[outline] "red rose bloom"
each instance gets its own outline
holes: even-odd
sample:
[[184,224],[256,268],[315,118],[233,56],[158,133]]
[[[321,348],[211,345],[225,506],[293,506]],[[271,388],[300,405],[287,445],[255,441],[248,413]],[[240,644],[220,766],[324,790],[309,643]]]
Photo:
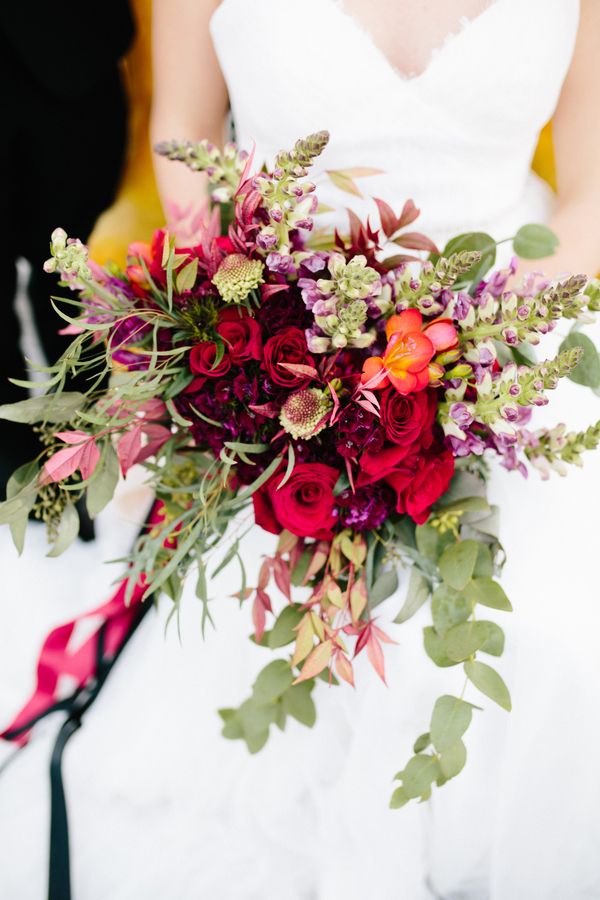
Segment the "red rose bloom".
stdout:
[[232,363],[239,364],[251,359],[261,360],[262,354],[261,332],[259,324],[245,309],[229,307],[219,312],[219,320],[216,330],[225,342],[225,352],[230,358]]
[[277,534],[286,529],[297,536],[319,539],[331,539],[337,520],[334,513],[334,497],[333,490],[340,473],[332,467],[319,463],[300,463],[294,469],[290,477],[281,489],[277,489],[284,475],[279,471],[268,481],[264,487],[253,495],[255,522],[267,531]]
[[450,451],[437,448],[434,452],[419,458],[417,469],[412,474],[409,470],[393,473],[386,478],[387,482],[397,491],[397,512],[407,514],[418,524],[423,524],[428,518],[432,505],[448,490],[455,468],[454,457]]
[[393,388],[388,388],[381,394],[381,422],[384,427],[387,439],[393,443],[408,448],[417,444],[422,447],[429,447],[432,442],[432,428],[435,417],[437,403],[434,391],[424,391],[407,395],[402,395]]
[[226,351],[216,367],[214,364],[217,354],[217,345],[213,342],[203,342],[192,347],[190,354],[189,365],[192,372],[198,375],[202,375],[214,377],[220,377],[226,374],[231,368],[231,359]]
[[263,365],[271,381],[278,386],[290,389],[297,389],[306,385],[311,379],[307,376],[295,373],[284,367],[279,363],[307,365],[314,367],[314,360],[309,353],[304,332],[299,328],[291,326],[286,328],[267,340],[264,346],[264,356]]

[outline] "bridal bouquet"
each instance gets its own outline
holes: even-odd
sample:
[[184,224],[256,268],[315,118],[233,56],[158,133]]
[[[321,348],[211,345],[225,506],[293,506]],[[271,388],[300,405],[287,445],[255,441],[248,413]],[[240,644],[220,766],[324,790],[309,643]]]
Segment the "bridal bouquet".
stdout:
[[[577,275],[555,284],[531,275],[517,288],[514,265],[493,272],[497,244],[482,232],[457,236],[442,250],[410,227],[419,213],[410,200],[399,213],[378,199],[378,226],[350,214],[348,234],[312,232],[318,203],[306,173],[329,139],[323,131],[278,154],[272,170],[252,173],[252,158],[230,146],[222,153],[207,143],[164,143],[157,151],[208,175],[212,208],[202,224],[202,240],[183,250],[165,230],[156,234],[151,245],[132,244],[126,271],[90,262],[85,245],[56,229],[46,270],[57,273],[78,297],[54,302],[74,341],[56,365],[47,369],[46,393],[0,409],[2,418],[34,424],[42,445],[39,458],[14,472],[0,516],[21,549],[29,514],[45,522],[55,556],[78,535],[77,501],[84,499],[91,516],[98,515],[132,465],[143,464],[156,495],[155,514],[129,557],[129,595],[141,580],[148,596],[162,589],[178,610],[185,576],[193,571],[205,621],[210,619],[209,577],[229,565],[239,567],[239,601],[252,606],[253,640],[278,654],[257,676],[250,695],[238,709],[221,709],[224,735],[259,751],[274,724],[283,730],[288,715],[309,726],[315,721],[315,680],[354,685],[353,659],[363,652],[384,681],[385,618],[402,624],[430,599],[432,623],[424,629],[424,650],[437,667],[463,666],[466,682],[509,711],[510,692],[490,662],[503,653],[504,633],[485,609],[510,611],[511,605],[497,578],[504,558],[497,531],[497,513],[486,500],[487,463],[495,457],[509,470],[560,471],[600,443],[600,422],[581,433],[530,428],[531,415],[564,376],[598,388],[600,368],[597,352],[577,326],[600,307],[599,285]],[[415,741],[414,755],[401,772],[390,804],[397,808],[457,775],[465,763],[463,736],[477,707],[461,697],[446,695],[436,701],[428,730]],[[240,544],[250,506],[257,525],[280,537],[274,555],[263,559],[256,585],[248,584]],[[556,238],[543,226],[527,225],[513,238],[514,253],[530,259],[551,254]],[[538,359],[534,349],[563,318],[576,324],[555,359]],[[360,168],[329,173],[339,186],[355,192],[354,178],[370,173]],[[409,571],[401,609],[376,608],[397,593],[401,568]],[[66,390],[70,373],[86,376],[90,386],[85,393]]]

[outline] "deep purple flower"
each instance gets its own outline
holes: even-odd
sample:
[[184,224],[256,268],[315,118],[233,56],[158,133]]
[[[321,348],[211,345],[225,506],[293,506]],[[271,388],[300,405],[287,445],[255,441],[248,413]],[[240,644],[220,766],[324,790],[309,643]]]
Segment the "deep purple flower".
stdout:
[[378,417],[355,404],[346,409],[341,415],[336,424],[338,439],[336,443],[336,451],[345,458],[353,458],[363,451],[377,452],[382,448],[385,438],[385,432]]
[[348,489],[344,490],[336,499],[341,524],[356,531],[372,530],[380,526],[394,511],[396,503],[396,497],[394,491],[383,481],[357,489],[355,493]]

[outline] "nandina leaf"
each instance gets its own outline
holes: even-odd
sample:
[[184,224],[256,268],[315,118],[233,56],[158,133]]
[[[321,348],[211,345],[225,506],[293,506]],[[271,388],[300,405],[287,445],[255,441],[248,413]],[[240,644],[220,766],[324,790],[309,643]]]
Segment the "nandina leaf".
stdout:
[[381,645],[379,641],[372,630],[366,644],[368,658],[376,672],[384,683],[386,685],[384,659]]
[[371,623],[371,628],[372,632],[376,635],[378,639],[388,644],[397,644],[397,642],[391,638],[377,626],[373,623]]
[[332,183],[341,190],[345,192],[362,198],[363,195],[351,177],[347,176],[342,170],[326,170],[326,173],[329,177]]
[[399,221],[389,204],[382,200],[375,197],[375,202],[377,205],[379,211],[382,228],[387,238],[391,237],[401,226],[399,225]]
[[293,667],[297,666],[302,660],[306,658],[311,651],[313,646],[314,630],[310,613],[306,613],[296,629],[297,634],[294,652],[291,663]]
[[357,621],[360,617],[367,604],[367,595],[366,584],[362,578],[353,585],[350,594],[350,606],[353,621]]
[[[40,483],[58,482],[67,478],[79,469],[84,480],[88,479],[93,473],[100,458],[100,452],[93,437],[81,432],[67,432],[56,434],[71,445],[56,452],[48,459],[43,468],[40,478]],[[79,437],[79,443],[74,444],[74,435],[83,435],[86,439],[83,443]]]
[[352,664],[343,652],[338,652],[335,661],[335,667],[337,675],[342,679],[354,687],[355,685],[354,681],[353,668]]
[[289,567],[280,556],[276,556],[273,562],[273,573],[275,582],[280,591],[287,599],[291,601],[291,577]]
[[140,422],[122,435],[117,444],[117,451],[122,475],[125,477],[130,468],[134,465],[142,448],[142,423]]
[[254,599],[252,609],[252,617],[254,628],[254,635],[256,643],[260,643],[264,634],[266,622],[266,617],[265,608],[257,591]]
[[272,559],[268,558],[263,561],[259,572],[258,585],[258,589],[263,590],[267,587],[270,579],[271,569],[271,560]]
[[417,250],[422,250],[438,254],[439,250],[434,242],[425,235],[418,232],[403,232],[393,241],[399,246],[410,249]]
[[280,406],[273,402],[268,402],[264,404],[249,404],[249,409],[258,414],[270,418],[276,418],[279,414],[280,410]]
[[308,679],[316,677],[328,664],[331,658],[333,645],[331,640],[326,640],[314,648],[307,658],[304,664],[300,676],[292,683],[297,684]]
[[399,218],[397,228],[403,228],[410,224],[418,218],[420,211],[415,205],[412,199],[408,199],[405,203]]
[[308,365],[287,363],[279,362],[278,365],[286,369],[294,374],[300,375],[312,378],[318,378],[320,373],[313,367]]
[[289,290],[289,284],[262,284],[261,287],[261,295],[263,300],[266,300],[273,295],[279,292]]

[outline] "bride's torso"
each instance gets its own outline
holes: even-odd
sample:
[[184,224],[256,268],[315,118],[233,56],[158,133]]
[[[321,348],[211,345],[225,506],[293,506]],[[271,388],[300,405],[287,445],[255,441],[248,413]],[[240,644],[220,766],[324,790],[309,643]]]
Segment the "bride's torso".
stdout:
[[[256,141],[256,160],[268,160],[300,136],[326,127],[332,135],[321,161],[320,170],[367,166],[384,171],[361,182],[365,194],[383,197],[396,205],[411,196],[424,213],[419,227],[438,238],[467,229],[518,227],[520,217],[545,217],[548,196],[529,171],[538,133],[554,111],[572,55],[579,17],[579,0],[473,0],[445,5],[435,17],[430,6],[419,14],[432,17],[431,36],[423,35],[424,21],[414,23],[415,9],[424,5],[407,2],[407,27],[418,28],[414,54],[407,53],[412,41],[401,29],[401,19],[392,14],[388,26],[402,37],[397,53],[381,28],[357,15],[358,2],[335,0],[222,0],[210,23],[213,40],[228,87],[238,142],[245,147]],[[322,175],[317,178],[321,203],[339,208],[350,204],[360,214],[370,209],[369,202],[343,195]]]

